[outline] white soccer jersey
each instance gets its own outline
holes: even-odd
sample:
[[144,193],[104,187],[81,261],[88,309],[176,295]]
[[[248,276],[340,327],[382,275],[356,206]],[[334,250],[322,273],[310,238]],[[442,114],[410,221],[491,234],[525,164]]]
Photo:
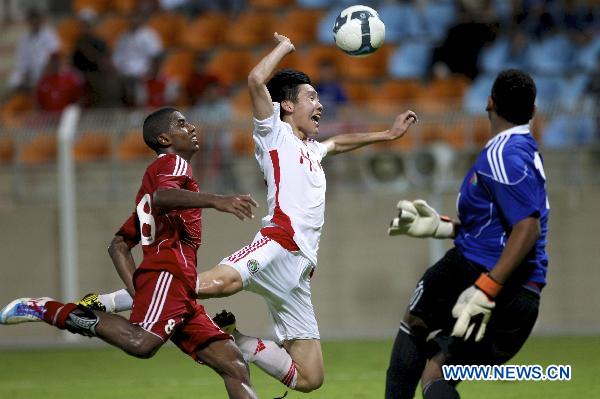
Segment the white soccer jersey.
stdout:
[[304,255],[316,266],[320,236],[324,220],[326,181],[321,161],[328,151],[326,146],[311,139],[304,142],[295,136],[290,125],[280,120],[280,103],[274,103],[274,115],[261,121],[254,118],[253,136],[255,143],[255,156],[263,173],[267,186],[268,215],[262,220],[263,227],[276,225],[284,229],[294,241]]

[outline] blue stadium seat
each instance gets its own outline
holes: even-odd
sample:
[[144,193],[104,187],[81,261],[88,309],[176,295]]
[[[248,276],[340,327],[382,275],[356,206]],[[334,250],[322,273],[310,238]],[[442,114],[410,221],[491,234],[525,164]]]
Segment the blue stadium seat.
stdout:
[[563,85],[561,93],[559,97],[561,108],[567,111],[576,111],[581,104],[582,100],[584,100],[587,86],[590,80],[590,76],[585,73],[579,73],[567,79]]
[[589,72],[595,71],[599,67],[600,67],[599,63],[600,51],[600,35],[595,35],[590,42],[578,50],[575,56],[575,60],[577,67],[581,68]]
[[488,97],[490,96],[492,86],[495,78],[495,74],[480,74],[475,80],[463,98],[463,109],[468,113],[474,115],[484,115]]
[[549,123],[542,134],[542,144],[545,148],[560,149],[571,148],[594,143],[596,139],[596,124],[594,119],[591,115],[569,114],[555,116]]
[[335,2],[335,0],[296,0],[296,4],[301,8],[318,9],[329,9]]
[[545,75],[535,74],[531,76],[535,81],[537,90],[536,103],[537,108],[541,111],[550,113],[556,111],[561,108],[560,98],[565,89],[564,88],[568,83],[562,74],[554,75]]
[[566,34],[559,33],[547,37],[538,42],[534,42],[531,47],[529,57],[532,69],[537,72],[550,74],[565,73],[571,67],[574,55],[574,44],[571,42]]
[[388,69],[390,76],[397,78],[424,78],[428,70],[431,60],[432,48],[430,43],[422,42],[414,42],[410,41],[399,45],[393,52],[389,60]]
[[340,10],[336,9],[332,9],[322,18],[318,25],[317,36],[319,42],[327,44],[331,44],[333,41],[333,27],[334,25]]
[[384,3],[379,9],[379,14],[386,26],[386,42],[397,43],[408,38],[423,38],[427,34],[425,25],[425,21],[417,8],[412,3]]
[[434,2],[428,3],[423,10],[423,17],[428,38],[437,42],[442,41],[445,37],[449,28],[456,20],[456,3],[449,1],[443,2],[442,0],[438,2]]

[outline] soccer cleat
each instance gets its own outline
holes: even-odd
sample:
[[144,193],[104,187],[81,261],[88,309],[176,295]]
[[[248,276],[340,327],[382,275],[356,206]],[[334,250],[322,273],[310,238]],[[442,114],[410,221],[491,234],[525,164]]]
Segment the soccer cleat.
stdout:
[[43,321],[43,316],[46,311],[45,306],[46,302],[54,299],[47,297],[42,297],[40,298],[21,298],[14,300],[6,306],[0,311],[0,324],[18,324],[28,322],[36,322]]
[[94,310],[106,312],[105,306],[100,302],[98,294],[93,293],[89,293],[79,300],[76,304],[81,307],[83,307],[90,310]]
[[221,310],[223,311],[217,314],[213,317],[213,321],[224,331],[232,335],[236,327],[236,319],[234,314],[225,310]]

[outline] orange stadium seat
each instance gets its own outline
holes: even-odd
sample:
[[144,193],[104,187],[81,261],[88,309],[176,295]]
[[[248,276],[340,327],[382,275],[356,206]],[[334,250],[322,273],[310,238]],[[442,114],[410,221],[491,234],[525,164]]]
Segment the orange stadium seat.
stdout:
[[460,76],[453,76],[446,79],[436,79],[432,81],[419,92],[418,100],[418,109],[422,112],[440,113],[446,111],[450,108],[456,108],[462,106],[462,98],[470,83],[466,77]]
[[296,2],[293,0],[249,0],[249,8],[267,9],[274,10],[279,9],[286,6],[290,6]]
[[379,112],[394,112],[407,107],[413,107],[415,99],[417,98],[419,92],[422,88],[418,80],[408,79],[403,80],[391,80],[383,82],[373,94],[370,99],[370,104],[374,111]]
[[242,87],[231,97],[231,101],[234,111],[239,119],[247,119],[251,113],[251,101],[250,96],[246,87]]
[[544,130],[546,127],[548,123],[548,117],[540,114],[541,113],[539,113],[534,116],[532,123],[532,133],[535,138],[538,142],[540,141]]
[[18,92],[14,94],[3,103],[0,107],[0,120],[5,127],[19,127],[21,124],[26,114],[33,110],[35,105],[33,97],[30,93],[22,91],[24,92]]
[[334,64],[339,75],[339,65],[336,60],[340,55],[339,50],[333,46],[321,45],[316,45],[310,47],[302,56],[298,61],[298,69],[308,74],[313,81],[318,81],[319,77],[318,75],[319,69],[319,65],[324,62],[329,62]]
[[228,16],[218,13],[204,13],[184,28],[180,35],[180,44],[185,47],[191,50],[196,51],[208,50],[222,43],[224,39],[225,30],[222,28],[227,25]]
[[186,50],[177,50],[169,52],[162,64],[162,70],[165,75],[176,80],[183,86],[187,83],[194,69],[194,61],[196,56],[194,52]]
[[342,77],[349,79],[366,80],[382,78],[386,77],[388,60],[387,59],[390,51],[390,47],[385,45],[374,53],[366,57],[362,57],[340,56],[336,57],[336,62],[339,70]]
[[219,49],[212,57],[208,63],[207,68],[213,72],[227,84],[229,85],[241,82],[245,82],[254,62],[254,58],[251,52],[243,50],[229,49]]
[[142,132],[139,130],[131,130],[124,135],[121,141],[118,145],[116,153],[118,159],[124,161],[146,159],[150,159],[156,155],[145,143],[143,139]]
[[275,18],[275,14],[268,12],[251,10],[239,15],[235,21],[229,25],[226,31],[226,41],[229,45],[244,47],[250,47],[256,45],[263,44],[269,41],[273,32],[272,25]]
[[272,28],[274,32],[278,32],[291,38],[296,46],[312,42],[314,41],[318,24],[325,11],[317,10],[300,9],[294,8],[285,14],[284,16],[277,19]]
[[136,11],[138,7],[139,0],[110,0],[110,8],[118,13],[127,15],[132,13]]
[[469,130],[468,132],[471,136],[473,140],[474,145],[479,148],[483,147],[492,137],[491,133],[488,119],[484,117],[470,119],[468,123],[465,130]]
[[108,45],[113,49],[118,39],[122,33],[126,31],[129,25],[129,20],[122,16],[114,16],[105,18],[104,18],[96,28],[95,30],[98,35],[107,42]]
[[372,96],[376,94],[376,90],[375,86],[371,82],[349,81],[345,81],[341,84],[348,97],[351,103],[358,104],[364,104],[370,102]]
[[10,136],[5,135],[0,137],[0,163],[7,163],[12,161],[14,157],[15,151],[14,139]]
[[55,132],[46,132],[38,134],[31,139],[23,143],[21,147],[20,158],[23,163],[31,165],[35,165],[52,162],[56,161],[57,149],[57,138]]
[[84,162],[104,160],[108,159],[110,157],[111,145],[111,137],[109,132],[87,132],[80,135],[74,144],[73,148],[74,158],[76,162]]
[[248,129],[238,128],[234,129],[232,133],[232,146],[235,156],[249,156],[253,155],[255,150],[254,143],[251,132],[250,126]]
[[76,14],[85,9],[89,9],[94,11],[98,14],[102,13],[108,10],[109,4],[109,0],[73,0],[72,7],[73,10]]
[[78,19],[74,18],[66,18],[58,22],[56,26],[56,30],[60,40],[61,44],[61,52],[64,54],[71,54],[75,44],[79,37],[81,33],[82,28],[81,23]]
[[155,29],[158,34],[161,38],[162,42],[164,48],[178,44],[180,34],[186,26],[187,22],[185,17],[180,14],[172,12],[161,12],[157,13],[154,13],[148,21],[147,25]]

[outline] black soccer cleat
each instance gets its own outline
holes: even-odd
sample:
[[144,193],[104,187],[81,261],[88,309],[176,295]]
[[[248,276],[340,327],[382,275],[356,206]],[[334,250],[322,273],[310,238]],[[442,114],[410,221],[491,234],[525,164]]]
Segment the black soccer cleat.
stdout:
[[236,328],[236,319],[234,314],[225,310],[223,310],[217,314],[213,317],[213,321],[224,331],[230,334],[232,334]]

